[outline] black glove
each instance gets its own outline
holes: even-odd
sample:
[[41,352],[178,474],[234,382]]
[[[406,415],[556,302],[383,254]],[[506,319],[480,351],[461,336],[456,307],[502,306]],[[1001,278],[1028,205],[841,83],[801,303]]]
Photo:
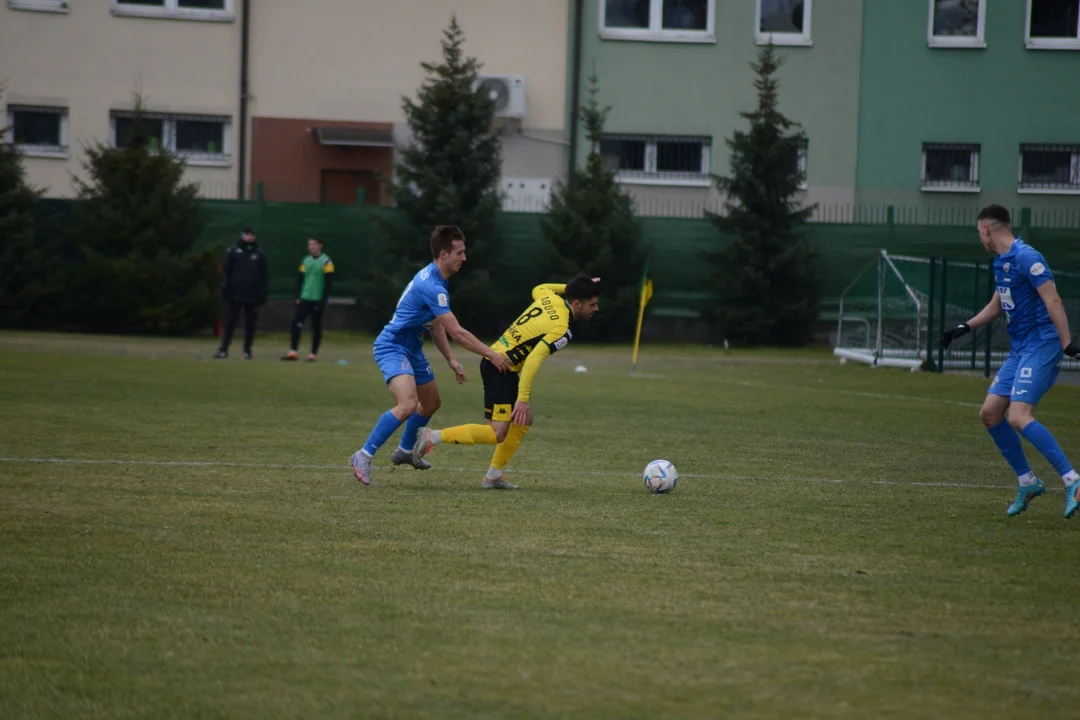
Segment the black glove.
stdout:
[[944,348],[948,349],[953,341],[969,333],[972,330],[966,322],[944,332],[939,338]]
[[1072,343],[1068,343],[1070,344],[1064,349],[1064,354],[1070,357],[1076,358],[1080,356],[1080,347]]

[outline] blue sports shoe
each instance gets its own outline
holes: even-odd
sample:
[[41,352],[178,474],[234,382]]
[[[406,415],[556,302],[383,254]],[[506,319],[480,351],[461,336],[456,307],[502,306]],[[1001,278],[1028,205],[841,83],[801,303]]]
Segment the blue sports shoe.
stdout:
[[[1035,483],[1031,485],[1023,486],[1018,487],[1016,498],[1008,507],[1006,513],[1009,516],[1015,516],[1025,511],[1032,500],[1046,492],[1046,485],[1042,480],[1037,478]],[[1077,487],[1080,488],[1080,482]]]
[[1069,518],[1080,509],[1080,480],[1079,480],[1065,487],[1066,500],[1064,516],[1067,520]]

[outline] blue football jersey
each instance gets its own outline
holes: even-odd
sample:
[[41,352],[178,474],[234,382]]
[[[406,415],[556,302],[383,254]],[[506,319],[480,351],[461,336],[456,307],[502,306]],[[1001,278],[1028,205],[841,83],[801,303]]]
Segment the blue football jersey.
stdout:
[[388,340],[411,346],[421,346],[423,333],[432,325],[435,318],[449,312],[449,294],[444,281],[435,263],[431,263],[417,273],[402,293],[393,316],[380,334],[378,340]]
[[1058,338],[1058,333],[1050,318],[1045,304],[1037,290],[1044,283],[1053,280],[1053,276],[1042,255],[1018,237],[1008,252],[994,259],[995,280],[1002,307],[1007,317],[1007,328],[1013,347],[1022,347],[1028,344]]

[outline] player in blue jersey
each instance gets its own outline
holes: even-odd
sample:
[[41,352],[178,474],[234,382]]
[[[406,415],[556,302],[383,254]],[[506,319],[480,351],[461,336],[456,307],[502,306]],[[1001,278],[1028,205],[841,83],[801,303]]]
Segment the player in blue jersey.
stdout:
[[451,311],[446,280],[460,269],[466,258],[464,233],[455,225],[436,226],[431,236],[430,245],[434,260],[416,274],[399,299],[394,315],[377,338],[373,347],[375,360],[397,404],[382,415],[362,448],[352,455],[351,462],[356,478],[365,485],[370,485],[372,460],[375,453],[404,422],[403,443],[391,457],[393,465],[410,464],[419,469],[431,467],[426,461],[413,462],[412,448],[419,429],[425,426],[441,403],[435,377],[422,349],[424,332],[429,332],[435,344],[454,372],[459,384],[465,381],[465,372],[453,356],[448,336],[465,348],[485,358],[503,373],[512,365],[506,355],[495,351],[462,327]]
[[980,417],[1003,456],[1017,474],[1019,485],[1016,496],[1005,512],[1011,516],[1024,512],[1031,501],[1046,492],[1046,486],[1031,470],[1023,451],[1020,435],[1027,439],[1059,473],[1065,485],[1065,518],[1071,517],[1080,506],[1080,475],[1074,470],[1051,432],[1033,417],[1034,407],[1056,381],[1062,356],[1080,357],[1080,348],[1072,344],[1066,315],[1051,272],[1042,255],[1013,234],[1008,210],[999,205],[990,205],[979,212],[977,224],[980,240],[989,253],[995,254],[994,267],[996,291],[987,306],[970,320],[945,332],[941,338],[944,348],[973,328],[988,324],[1004,313],[1011,344],[1010,352],[990,387],[980,411]]

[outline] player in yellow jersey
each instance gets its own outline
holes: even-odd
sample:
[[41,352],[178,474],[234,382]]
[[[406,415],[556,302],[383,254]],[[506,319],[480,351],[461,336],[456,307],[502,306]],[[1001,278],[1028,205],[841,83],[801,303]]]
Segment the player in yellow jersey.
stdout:
[[481,362],[486,425],[472,424],[437,430],[427,427],[419,429],[413,451],[414,464],[440,443],[497,445],[490,467],[481,483],[484,489],[518,489],[503,478],[502,472],[534,421],[530,401],[532,384],[541,365],[547,357],[561,349],[571,340],[573,323],[590,319],[598,309],[602,287],[600,279],[578,275],[565,284],[543,284],[532,289],[533,302],[490,348],[506,354],[513,366],[503,375],[486,359]]

